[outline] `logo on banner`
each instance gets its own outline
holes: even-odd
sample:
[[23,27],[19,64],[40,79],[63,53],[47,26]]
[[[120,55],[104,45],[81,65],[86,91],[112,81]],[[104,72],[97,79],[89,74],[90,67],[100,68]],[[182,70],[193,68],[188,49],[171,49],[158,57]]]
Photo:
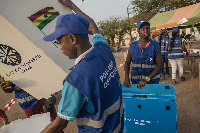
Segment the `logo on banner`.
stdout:
[[8,65],[9,65],[13,66],[18,65],[20,64],[22,59],[21,58],[20,54],[13,48],[9,46],[1,44],[0,45],[0,61],[5,64]]

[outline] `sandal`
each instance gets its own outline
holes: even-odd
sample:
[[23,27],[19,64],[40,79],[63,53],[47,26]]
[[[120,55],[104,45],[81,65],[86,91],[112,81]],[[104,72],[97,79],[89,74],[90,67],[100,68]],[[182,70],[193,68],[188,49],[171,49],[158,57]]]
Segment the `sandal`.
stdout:
[[172,85],[175,85],[176,83],[176,81],[172,82]]
[[185,80],[185,77],[182,76],[180,79],[183,81]]

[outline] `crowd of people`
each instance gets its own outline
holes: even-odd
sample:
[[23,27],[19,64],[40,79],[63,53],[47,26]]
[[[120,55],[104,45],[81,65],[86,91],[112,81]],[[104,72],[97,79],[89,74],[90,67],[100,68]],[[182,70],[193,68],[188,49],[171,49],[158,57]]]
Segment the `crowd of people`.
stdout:
[[[93,132],[97,133],[104,132],[108,133],[109,132],[122,133],[124,126],[124,117],[122,97],[122,92],[119,74],[116,67],[116,62],[111,49],[100,32],[94,20],[81,11],[71,0],[57,0],[62,4],[74,11],[75,13],[58,16],[54,32],[44,38],[44,41],[51,41],[56,39],[60,44],[60,50],[70,59],[76,59],[75,63],[70,72],[63,81],[62,97],[58,106],[58,110],[57,115],[54,105],[55,101],[55,97],[48,99],[44,99],[38,100],[17,86],[1,77],[1,89],[6,93],[11,93],[14,91],[19,104],[28,118],[32,115],[46,112],[50,112],[52,123],[47,126],[42,132],[45,133],[52,133],[63,132],[63,129],[67,126],[69,121],[77,120],[78,132],[83,133],[89,133]],[[187,52],[182,39],[178,37],[179,29],[177,28],[173,28],[172,33],[172,38],[169,38],[166,29],[162,29],[159,42],[153,41],[150,37],[150,23],[146,21],[142,20],[137,24],[137,30],[140,36],[139,40],[131,43],[128,52],[124,67],[125,75],[125,79],[123,83],[124,87],[131,87],[131,83],[136,84],[139,89],[145,86],[145,84],[159,84],[161,72],[164,61],[166,68],[166,73],[169,77],[168,59],[172,67],[172,73],[173,85],[176,85],[176,70],[178,64],[179,70],[179,75],[182,81],[186,79],[183,75],[183,60],[184,56],[183,51]],[[89,42],[88,34],[93,35],[92,44]],[[129,74],[131,65],[131,71],[131,79]]]
[[[158,41],[161,47],[161,52],[163,60],[163,66],[162,73],[167,75],[165,76],[169,77],[170,76],[169,73],[168,61],[169,61],[172,69],[172,85],[174,85],[177,83],[176,79],[176,75],[177,67],[178,65],[179,75],[181,80],[184,81],[185,79],[185,77],[183,75],[183,69],[184,51],[186,54],[184,55],[188,56],[189,52],[188,54],[186,47],[185,49],[185,40],[184,31],[179,37],[179,29],[176,27],[174,27],[171,32],[172,32],[172,38],[169,37],[168,33],[169,31],[165,29],[161,29],[160,34],[159,41]],[[166,73],[165,71],[166,68]]]

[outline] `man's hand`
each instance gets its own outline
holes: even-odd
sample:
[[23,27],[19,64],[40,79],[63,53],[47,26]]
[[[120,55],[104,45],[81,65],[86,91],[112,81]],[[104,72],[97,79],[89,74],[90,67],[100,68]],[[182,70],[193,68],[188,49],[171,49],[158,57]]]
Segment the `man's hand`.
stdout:
[[0,110],[0,114],[2,122],[3,120],[4,125],[10,124],[9,123],[7,117],[5,113],[1,108]]
[[131,88],[130,81],[130,79],[129,78],[125,78],[123,85],[123,88],[125,86],[127,88]]
[[69,7],[74,3],[70,0],[58,0],[58,1],[68,7]]
[[3,76],[2,78],[1,76],[0,83],[0,88],[6,93],[12,93],[14,91],[14,87],[13,83],[9,81],[5,81]]
[[142,80],[138,83],[137,88],[142,89],[140,88],[144,87],[147,82],[146,80]]

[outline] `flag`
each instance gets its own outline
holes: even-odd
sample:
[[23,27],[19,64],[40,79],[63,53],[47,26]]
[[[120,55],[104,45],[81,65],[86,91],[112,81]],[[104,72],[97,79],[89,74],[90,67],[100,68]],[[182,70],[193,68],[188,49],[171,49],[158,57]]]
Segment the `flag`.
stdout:
[[58,16],[60,15],[59,12],[52,7],[47,7],[45,8],[40,10],[36,13],[32,15],[29,17],[28,18],[41,30],[49,23],[53,20]]

